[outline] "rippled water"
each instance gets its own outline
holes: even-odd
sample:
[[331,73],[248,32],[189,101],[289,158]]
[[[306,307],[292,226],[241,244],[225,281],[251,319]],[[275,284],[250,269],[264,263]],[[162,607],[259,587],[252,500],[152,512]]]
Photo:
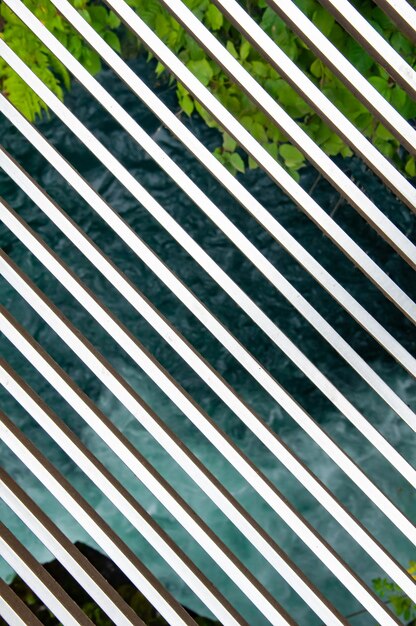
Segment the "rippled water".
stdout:
[[[163,313],[366,526],[404,565],[413,556],[408,543],[338,468],[236,362],[167,289],[5,120],[0,120],[4,145],[18,160]],[[136,231],[234,333],[407,515],[415,518],[415,497],[408,485],[264,335],[124,189],[55,118],[41,124],[40,129]],[[135,176],[345,394],[411,463],[416,456],[409,429],[354,373],[284,299],[218,231],[174,184],[80,88],[76,86],[67,104],[121,160]],[[0,192],[180,382],[346,560],[367,582],[383,573],[233,415],[185,363],[155,333],[13,183],[0,172]],[[358,609],[357,603],[260,498],[255,496],[229,465],[132,361],[6,229],[0,225],[2,247],[139,392],[148,403],[222,481],[300,567],[345,615]],[[214,529],[302,626],[319,624],[319,620],[197,488],[110,393],[103,390],[95,377],[6,283],[1,283],[2,302]],[[406,402],[416,407],[416,387],[407,374],[287,255],[203,169],[115,77],[105,70],[100,80],[161,145],[217,203],[292,283],[302,292]],[[290,232],[413,353],[416,343],[410,324],[393,308],[266,176],[256,169],[241,179]],[[253,626],[265,624],[265,620],[186,534],[180,531],[164,508],[137,481],[11,345],[3,337],[1,347],[10,362],[129,489],[168,532],[213,579]],[[86,497],[184,605],[206,613],[206,609],[100,493],[21,408],[2,389],[1,405],[20,427]],[[399,284],[416,297],[414,280],[403,262],[383,243],[351,207],[339,201],[338,195],[309,167],[304,170],[301,183],[319,202]],[[88,536],[41,487],[27,469],[3,446],[1,450],[2,464],[74,539],[93,544]],[[414,241],[416,230],[409,211],[393,198],[356,158],[340,164]],[[48,560],[51,556],[4,506],[0,511],[9,526],[41,560]],[[155,87],[149,66],[139,59],[133,66],[151,83],[170,106],[176,107],[173,89],[163,81]],[[215,147],[218,135],[194,119],[187,122],[208,147]],[[355,626],[374,623],[365,613],[351,620]],[[8,567],[0,561],[0,574],[9,575]]]

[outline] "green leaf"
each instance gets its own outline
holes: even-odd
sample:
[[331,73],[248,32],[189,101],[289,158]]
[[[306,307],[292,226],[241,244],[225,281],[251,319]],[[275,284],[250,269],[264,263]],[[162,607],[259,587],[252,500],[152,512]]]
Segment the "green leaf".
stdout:
[[373,66],[374,65],[374,61],[370,55],[366,53],[364,49],[352,38],[348,38],[344,51],[344,53],[348,60],[355,66],[357,70],[366,75]]
[[243,61],[247,59],[250,53],[251,49],[251,44],[246,40],[244,40],[241,45],[240,48],[240,59]]
[[169,17],[165,13],[161,12],[157,15],[155,22],[155,29],[156,33],[160,38],[164,40],[169,35],[170,31],[170,25],[171,23]]
[[282,144],[279,148],[279,155],[284,159],[286,167],[291,168],[298,167],[304,163],[305,159],[304,155],[294,146],[289,144]]
[[258,122],[254,122],[252,126],[251,131],[252,134],[256,140],[263,144],[267,142],[267,136],[265,128],[262,124]]
[[407,118],[407,112],[409,101],[409,99],[405,91],[396,85],[391,89],[390,96],[390,102],[395,109],[402,115]]
[[109,11],[107,17],[107,24],[109,28],[114,29],[118,28],[120,26],[121,22],[117,15],[112,11]]
[[103,37],[107,44],[111,46],[114,50],[120,53],[121,53],[121,46],[120,41],[118,37],[115,33],[111,31],[108,31],[104,33]]
[[353,156],[354,153],[353,152],[350,147],[346,145],[341,149],[340,153],[344,158]]
[[102,6],[97,5],[93,5],[87,8],[91,19],[91,23],[96,30],[99,31],[106,27],[108,20],[108,15],[106,9]]
[[208,85],[212,78],[214,73],[212,68],[210,64],[207,59],[202,59],[200,60],[192,60],[188,62],[187,66],[194,75],[201,81],[204,86]]
[[252,116],[246,115],[247,116],[243,116],[240,120],[241,124],[250,132],[252,132],[253,124],[254,124],[254,120]]
[[378,124],[377,129],[376,127],[375,135],[376,137],[386,141],[390,141],[395,139],[391,132],[381,124]]
[[409,41],[403,34],[399,32],[395,32],[391,37],[390,42],[392,46],[399,54],[408,55],[412,55],[414,52],[413,46]]
[[226,99],[225,103],[228,110],[237,116],[240,111],[241,106],[240,101],[237,96],[230,95],[226,97]]
[[210,4],[205,14],[205,21],[208,27],[215,31],[220,29],[222,27],[224,20],[222,14],[216,6],[212,4]]
[[230,152],[234,152],[237,146],[237,142],[229,135],[225,132],[223,135],[223,147],[225,151]]
[[226,48],[234,58],[238,59],[239,57],[239,56],[236,49],[234,44],[231,40],[227,40],[226,47]]
[[306,14],[308,17],[312,17],[313,14],[316,9],[317,5],[317,4],[316,0],[297,0],[296,4],[302,12]]
[[83,57],[83,64],[90,73],[94,75],[100,72],[101,68],[101,61],[99,55],[93,50],[89,49],[85,49]]
[[310,68],[311,73],[316,77],[320,79],[323,74],[324,68],[323,62],[319,59],[315,59],[311,65]]
[[300,180],[300,176],[299,172],[295,169],[291,168],[293,169],[289,169],[288,171],[291,177],[297,182],[301,181]]
[[407,159],[405,166],[405,170],[408,175],[412,178],[416,176],[416,165],[415,158],[411,156]]
[[269,70],[269,66],[267,63],[259,61],[254,61],[251,63],[251,67],[253,71],[254,76],[264,78],[268,76]]
[[245,171],[245,166],[243,160],[240,155],[236,152],[235,152],[230,155],[230,156],[229,160],[233,167],[239,172],[244,173]]
[[159,76],[165,71],[165,67],[162,63],[158,62],[157,63],[155,70],[156,75]]
[[384,12],[378,7],[374,7],[372,11],[372,19],[381,27],[382,31],[390,31],[394,28],[393,24]]
[[343,140],[334,133],[331,133],[329,138],[321,145],[322,149],[330,156],[335,156],[341,153],[341,152],[345,146]]
[[269,7],[265,9],[260,25],[266,32],[274,38],[280,35],[288,30],[283,20]]
[[320,6],[318,6],[313,14],[312,20],[313,22],[325,36],[329,35],[335,22],[334,18],[327,10]]
[[372,86],[374,87],[387,99],[389,99],[390,91],[390,87],[387,79],[384,78],[379,76],[372,76],[368,79]]
[[278,145],[275,143],[268,143],[263,146],[276,161],[278,157]]
[[182,109],[186,114],[186,115],[191,116],[194,110],[194,102],[189,95],[184,95],[179,101],[180,105]]

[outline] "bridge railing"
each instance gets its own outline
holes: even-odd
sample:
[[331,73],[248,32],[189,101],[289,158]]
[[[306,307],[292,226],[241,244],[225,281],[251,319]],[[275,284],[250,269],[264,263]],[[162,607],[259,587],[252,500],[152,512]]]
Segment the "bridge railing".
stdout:
[[[6,227],[150,378],[275,514],[277,523],[283,522],[381,626],[398,624],[391,611],[271,481],[180,385],[136,337],[6,201],[0,200],[0,216]],[[415,581],[398,561],[221,376],[119,268],[3,147],[0,153],[0,167],[131,306],[189,366],[250,432],[300,483],[350,537],[415,603]],[[80,332],[4,251],[0,255],[1,275],[154,439],[323,622],[331,626],[350,623],[279,546],[278,542],[161,419],[87,338]],[[0,111],[26,140],[176,297],[350,480],[408,541],[416,543],[416,530],[413,522],[326,432],[218,318],[195,295],[45,137],[14,108],[5,95],[0,95]],[[406,458],[279,327],[176,220],[92,132],[47,87],[4,40],[0,39],[0,56],[25,81],[90,153],[111,173],[188,254],[335,407],[340,420],[348,420],[412,487],[416,486],[415,462]],[[20,0],[3,0],[133,139],[294,308],[392,411],[414,432],[416,416],[403,399],[269,259],[142,127],[48,30]],[[50,356],[5,307],[1,310],[1,329],[5,336],[157,499],[271,624],[294,624],[293,619],[274,596],[202,518]],[[416,372],[416,358],[274,217],[238,178],[234,177],[66,0],[51,0],[62,16],[67,19],[112,70],[271,236],[407,373],[409,381]],[[209,568],[198,568],[161,526],[4,359],[0,365],[0,380],[3,386],[121,512],[223,625],[247,624],[246,618],[210,580]],[[106,0],[106,4],[312,221],[410,322],[416,322],[416,307],[410,296],[278,163],[145,24],[124,0]],[[413,269],[416,264],[416,246],[271,97],[180,0],[163,0],[164,6],[253,101],[301,151],[330,184]],[[2,440],[171,624],[196,624],[191,616],[84,498],[3,412],[0,424]],[[261,29],[235,0],[214,0],[220,10],[412,212],[416,207],[415,187],[358,130]],[[0,496],[101,607],[115,624],[143,623],[16,481],[1,469]],[[271,6],[411,153],[416,150],[416,131],[336,49],[291,1],[269,0]],[[5,519],[0,534],[0,554],[64,624],[86,624],[91,622],[8,529]],[[416,73],[346,0],[325,0],[323,4],[412,97],[416,92]],[[0,585],[0,613],[10,625],[38,623],[4,584]],[[415,11],[405,2],[379,1],[380,6],[411,36],[416,30]]]

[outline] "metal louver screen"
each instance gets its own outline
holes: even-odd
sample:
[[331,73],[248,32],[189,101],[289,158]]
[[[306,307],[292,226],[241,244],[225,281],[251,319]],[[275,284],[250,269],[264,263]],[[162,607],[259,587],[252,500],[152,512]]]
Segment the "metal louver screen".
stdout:
[[[104,444],[130,476],[128,487],[112,470],[67,423],[2,355],[0,374],[2,401],[0,428],[1,440],[95,544],[106,553],[170,625],[195,625],[197,621],[111,525],[72,479],[63,475],[19,428],[8,409],[10,396],[56,444],[93,486],[93,493],[103,493],[128,526],[134,528],[194,597],[224,626],[299,623],[285,606],[285,593],[295,594],[315,624],[340,625],[353,624],[331,594],[322,592],[311,568],[301,566],[304,553],[365,612],[369,624],[391,625],[401,623],[351,563],[349,555],[362,554],[416,603],[416,583],[403,565],[403,551],[416,543],[416,529],[401,494],[385,492],[372,465],[354,461],[353,446],[358,439],[376,451],[382,470],[391,472],[413,500],[416,483],[415,456],[410,456],[416,416],[406,398],[413,396],[416,360],[411,351],[414,339],[397,339],[387,320],[369,311],[312,250],[298,241],[296,225],[286,228],[256,194],[217,160],[210,150],[66,0],[50,1],[118,77],[205,170],[212,183],[199,187],[193,172],[184,170],[103,85],[89,73],[20,0],[3,0],[115,121],[128,146],[140,147],[169,178],[173,194],[178,188],[196,219],[200,216],[259,277],[257,297],[247,291],[244,277],[233,278],[216,255],[209,252],[141,183],[139,177],[77,117],[77,110],[61,102],[1,37],[0,57],[37,93],[79,146],[80,159],[94,159],[141,207],[140,219],[152,219],[212,287],[226,297],[218,311],[213,297],[209,305],[141,238],[140,223],[131,224],[66,160],[62,146],[56,147],[20,114],[4,95],[0,95],[1,124],[8,122],[63,184],[55,193],[64,200],[65,189],[73,188],[87,214],[99,219],[124,250],[166,293],[163,312],[143,294],[138,280],[123,268],[123,258],[113,258],[55,201],[5,148],[1,147],[0,164],[4,174],[47,219],[64,242],[55,249],[6,200],[0,199],[0,216],[5,228],[44,269],[49,280],[61,284],[105,339],[94,346],[46,293],[45,282],[35,280],[3,249],[0,254],[0,270],[4,282],[19,295],[96,382],[129,416],[143,439],[154,438],[167,468],[172,467],[207,506],[199,511],[154,459],[146,456],[81,385],[13,315],[3,300],[0,315],[2,334],[51,389]],[[416,322],[413,283],[390,271],[382,258],[368,251],[362,234],[350,233],[297,182],[158,38],[124,0],[104,0],[126,25],[288,197],[300,223],[310,219],[322,240],[346,260],[358,283],[385,300],[406,329]],[[352,211],[360,214],[369,241],[380,240],[388,258],[397,258],[406,278],[416,266],[416,248],[407,234],[310,138],[180,0],[162,0],[163,5],[221,68],[301,152]],[[286,55],[235,0],[214,0],[216,6],[270,64],[353,150],[400,201],[411,225],[416,205],[416,189]],[[2,467],[0,471],[0,494],[3,501],[117,625],[145,623],[79,551],[54,518]],[[290,0],[269,0],[269,4],[410,153],[416,153],[416,129],[371,85]],[[66,260],[69,248],[85,259],[98,282],[106,285],[192,373],[244,431],[245,447],[204,406],[201,395],[186,389],[154,351],[93,290],[87,273],[79,276]],[[358,408],[359,402],[314,358],[274,320],[262,298],[262,286],[307,324],[316,341],[326,347],[347,377],[360,384],[406,433],[407,446],[396,445],[395,429],[379,428],[375,417]],[[0,525],[0,557],[23,578],[62,624],[91,624],[90,620],[10,530],[7,518]],[[263,363],[256,346],[246,345],[226,317],[232,307],[257,330],[251,334],[284,356],[285,367],[301,372],[307,389],[325,398],[333,421],[346,426],[344,441],[332,436],[330,426],[301,405],[293,386],[288,390],[277,380],[275,362]],[[322,0],[324,5],[411,97],[416,95],[416,73],[346,0]],[[202,328],[252,384],[284,416],[278,427],[245,396],[244,385],[231,385],[221,364],[215,366],[168,318],[178,300],[191,321]],[[106,355],[106,336],[181,415],[175,425],[168,423]],[[333,301],[349,328],[356,329],[405,381],[400,389],[366,359],[352,339],[337,329],[337,318],[326,314],[325,303]],[[325,477],[285,440],[280,424],[290,423],[325,465],[345,476],[349,486],[341,498]],[[288,474],[305,496],[310,511],[303,511],[285,495],[286,484],[274,481],[248,451],[257,447]],[[11,625],[39,623],[17,596],[0,580],[0,615]],[[257,230],[266,234],[268,249],[232,220],[211,191],[223,187]],[[377,4],[411,37],[416,35],[415,11],[404,1],[379,0]],[[311,301],[300,280],[291,280],[269,253],[270,247],[282,250],[305,279],[317,286],[322,302]],[[203,439],[236,482],[221,480],[199,449],[187,444],[187,428]],[[141,494],[151,494],[169,515],[169,524],[160,524]],[[276,586],[251,567],[254,552],[276,577]],[[378,521],[395,538],[384,547],[374,526]],[[245,547],[239,550],[222,528],[234,528]],[[329,538],[328,527],[344,538],[342,554]],[[294,549],[280,542],[282,524],[290,532]],[[262,524],[258,503],[267,508],[274,523]],[[202,555],[196,563],[187,548],[193,543]],[[322,511],[322,527],[314,522],[314,511]],[[233,594],[226,587],[212,581],[229,579]],[[214,511],[221,512],[218,523],[209,523]],[[354,501],[366,503],[360,516]]]

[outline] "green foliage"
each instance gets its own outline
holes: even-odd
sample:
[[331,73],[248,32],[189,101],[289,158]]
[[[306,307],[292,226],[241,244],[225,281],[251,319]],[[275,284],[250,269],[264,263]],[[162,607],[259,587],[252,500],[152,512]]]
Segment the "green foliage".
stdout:
[[[416,604],[408,597],[404,593],[398,585],[384,578],[378,578],[373,580],[373,586],[377,594],[386,602],[390,604],[397,616],[405,620],[405,623],[416,624]],[[411,561],[409,565],[408,571],[416,580],[416,561]]]
[[[58,98],[63,99],[63,88],[69,89],[71,84],[70,75],[64,66],[14,14],[4,3],[0,3],[0,36],[22,59],[31,69],[52,91]],[[82,38],[65,20],[48,0],[25,0],[24,3],[36,16],[81,63],[94,75],[102,69],[99,55],[88,47]],[[47,111],[46,105],[4,61],[0,58],[0,89],[10,100],[29,120],[33,121]],[[120,51],[120,40],[114,31],[121,23],[115,14],[89,0],[70,0],[83,16],[115,50]]]
[[[304,156],[292,145],[284,134],[228,77],[157,0],[127,0],[129,4],[196,76],[263,146],[270,154],[296,178],[305,161]],[[246,0],[248,11],[276,43],[375,146],[410,178],[416,175],[416,160],[407,154],[390,132],[360,103],[322,61],[317,58],[303,41],[297,37],[263,0]],[[210,0],[184,0],[186,4],[226,47],[229,51],[281,106],[329,156],[352,156],[352,151],[320,118],[296,92],[261,56],[224,17]],[[296,0],[298,5],[314,23],[406,120],[416,118],[416,105],[383,69],[350,37],[317,0]],[[68,88],[70,80],[66,68],[1,4],[0,11],[3,27],[2,36],[24,59],[42,80],[62,99],[62,87]],[[99,58],[61,17],[48,0],[22,0],[83,64],[92,73],[98,72],[101,66]],[[246,167],[254,168],[258,165],[243,153],[212,117],[193,97],[182,84],[175,83],[179,106],[185,115],[199,114],[208,126],[219,129],[223,137],[222,144],[216,148],[215,155],[233,173],[244,172]],[[411,66],[416,65],[416,48],[398,29],[372,0],[355,0],[357,8]],[[121,51],[119,35],[127,37],[117,17],[103,6],[99,0],[71,0],[73,4],[115,50]],[[13,102],[32,121],[45,110],[45,104],[0,60],[0,86]],[[167,70],[158,62],[155,67],[157,76],[164,76]]]

